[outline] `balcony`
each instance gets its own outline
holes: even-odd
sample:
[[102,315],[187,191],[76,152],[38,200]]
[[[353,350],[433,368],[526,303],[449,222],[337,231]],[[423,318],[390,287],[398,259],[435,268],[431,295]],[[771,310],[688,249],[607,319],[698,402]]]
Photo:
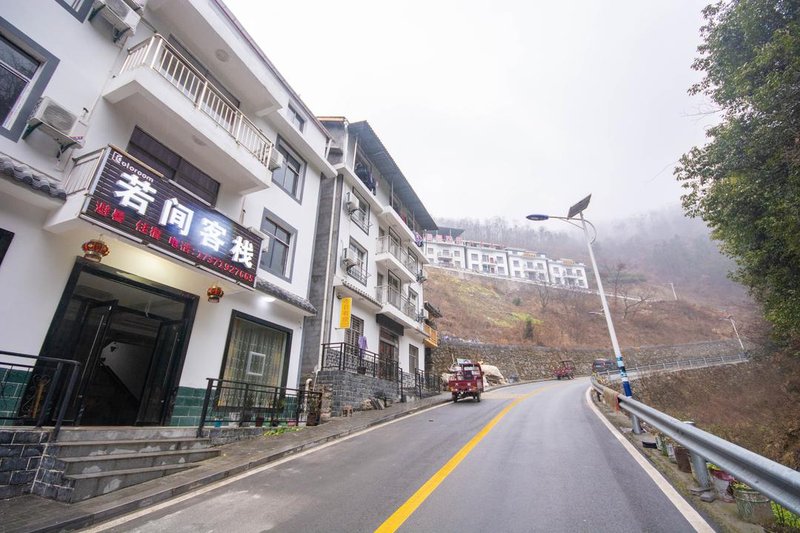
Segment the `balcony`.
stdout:
[[423,331],[428,336],[424,340],[424,345],[428,347],[434,348],[438,346],[438,333],[437,329],[433,327],[428,324],[423,324]]
[[376,287],[376,298],[382,305],[381,313],[389,316],[402,324],[407,328],[416,329],[421,329],[419,310],[416,303],[411,301],[396,289],[390,286],[385,285]]
[[110,81],[103,94],[106,100],[134,118],[137,124],[177,152],[198,154],[197,164],[232,190],[245,194],[267,188],[271,182],[269,164],[274,145],[262,131],[186,60],[159,34],[131,48],[119,74]]
[[377,239],[377,249],[375,259],[377,265],[389,268],[400,277],[403,282],[408,283],[415,282],[417,278],[417,273],[419,270],[418,261],[414,261],[408,254],[402,245],[388,236],[384,236]]

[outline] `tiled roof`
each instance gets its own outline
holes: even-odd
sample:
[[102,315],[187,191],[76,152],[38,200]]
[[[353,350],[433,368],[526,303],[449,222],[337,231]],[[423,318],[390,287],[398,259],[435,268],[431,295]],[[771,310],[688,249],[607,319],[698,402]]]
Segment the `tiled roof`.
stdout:
[[347,280],[342,278],[341,284],[348,289],[379,308],[382,307],[383,304],[363,290],[354,285]]
[[257,277],[256,284],[256,288],[257,290],[281,300],[300,309],[312,314],[316,314],[317,311],[313,305],[308,301],[267,281]]
[[59,186],[59,181],[24,164],[0,152],[0,176],[28,186],[37,191],[62,200],[66,200],[66,191]]

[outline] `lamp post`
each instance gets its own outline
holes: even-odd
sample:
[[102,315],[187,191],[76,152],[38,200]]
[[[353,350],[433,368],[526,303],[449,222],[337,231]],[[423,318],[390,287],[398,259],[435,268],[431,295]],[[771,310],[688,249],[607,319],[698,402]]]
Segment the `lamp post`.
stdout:
[[[586,241],[602,304],[604,314],[615,355],[625,396],[631,397],[632,393],[627,373],[623,361],[611,315],[594,255],[592,245],[593,239],[590,239],[587,227],[587,223],[594,229],[593,225],[583,217],[583,212],[588,205],[591,198],[591,194],[571,207],[567,217],[562,217],[537,214],[528,215],[527,219],[534,221],[542,221],[550,219],[554,219],[563,220],[578,227],[582,227]],[[571,221],[576,220],[580,220],[580,226]],[[634,418],[634,428],[638,425]]]
[[744,352],[745,350],[742,340],[739,334],[734,320],[732,316],[731,317],[730,315],[725,318],[721,318],[720,320],[729,320],[732,326],[737,339],[740,345],[742,351]]

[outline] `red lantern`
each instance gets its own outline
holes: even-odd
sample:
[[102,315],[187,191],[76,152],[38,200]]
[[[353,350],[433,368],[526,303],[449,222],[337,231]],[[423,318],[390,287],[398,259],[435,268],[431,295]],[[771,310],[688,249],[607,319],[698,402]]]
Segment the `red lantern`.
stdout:
[[224,296],[224,292],[222,288],[215,284],[210,287],[207,291],[208,302],[213,303],[219,303],[220,299]]
[[82,244],[82,249],[84,253],[84,258],[90,261],[99,263],[109,252],[109,247],[99,238],[97,239],[92,239]]

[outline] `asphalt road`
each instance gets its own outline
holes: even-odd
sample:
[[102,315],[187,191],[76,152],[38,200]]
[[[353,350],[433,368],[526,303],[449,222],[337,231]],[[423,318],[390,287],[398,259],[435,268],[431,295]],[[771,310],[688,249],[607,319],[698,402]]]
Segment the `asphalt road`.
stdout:
[[370,532],[385,524],[388,530],[419,532],[493,531],[502,532],[621,531],[678,532],[695,530],[594,413],[586,403],[587,379],[529,384],[499,389],[484,394],[480,403],[464,400],[430,409],[292,458],[220,487],[208,489],[179,503],[150,511],[134,520],[115,526],[111,531],[170,532],[253,532],[276,531],[309,532]]

